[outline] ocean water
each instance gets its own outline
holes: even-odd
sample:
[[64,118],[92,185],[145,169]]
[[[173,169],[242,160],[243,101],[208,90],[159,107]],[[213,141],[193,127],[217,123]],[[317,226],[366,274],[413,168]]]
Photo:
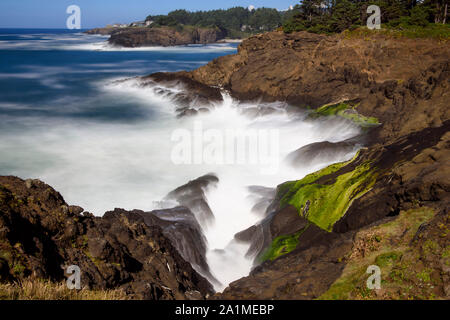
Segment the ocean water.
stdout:
[[[214,286],[220,291],[232,281],[248,274],[252,267],[252,259],[244,257],[249,245],[236,242],[233,235],[260,221],[261,216],[251,211],[255,203],[248,186],[275,187],[282,182],[300,178],[329,164],[351,158],[355,151],[330,157],[326,160],[293,167],[282,160],[291,152],[310,143],[325,141],[337,142],[359,135],[359,128],[344,120],[335,119],[315,121],[305,120],[305,114],[293,112],[283,103],[264,104],[259,102],[242,104],[232,99],[224,92],[224,102],[215,106],[210,112],[187,118],[177,118],[174,103],[169,96],[159,95],[155,87],[142,88],[134,77],[161,71],[192,70],[219,56],[236,53],[237,44],[221,44],[164,48],[160,47],[131,49],[114,48],[106,44],[107,37],[86,35],[62,30],[0,30],[0,175],[15,175],[25,179],[39,178],[61,192],[68,204],[79,205],[98,216],[114,208],[151,210],[161,207],[161,201],[167,193],[191,180],[208,173],[215,173],[219,178],[219,184],[205,193],[215,217],[215,223],[211,225],[201,222],[209,247],[207,257],[212,273],[221,283]],[[249,161],[224,163],[209,161],[179,164],[174,161],[174,132],[192,133],[193,140],[198,126],[209,133],[226,135],[227,130],[265,132],[272,130],[277,133],[274,144],[276,167],[268,171],[264,164]],[[223,145],[223,153],[235,151],[235,145]],[[192,157],[204,153],[204,149],[192,149]],[[174,92],[180,88],[168,88]]]

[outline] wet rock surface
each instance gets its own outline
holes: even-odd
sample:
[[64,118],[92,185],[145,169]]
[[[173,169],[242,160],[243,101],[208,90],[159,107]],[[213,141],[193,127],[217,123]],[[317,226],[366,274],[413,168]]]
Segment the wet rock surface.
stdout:
[[313,143],[298,149],[292,152],[286,157],[285,161],[293,166],[298,167],[305,166],[317,163],[324,162],[328,162],[332,159],[343,158],[359,149],[362,146],[356,142],[350,141],[344,141],[335,143],[327,141]]
[[170,192],[165,198],[165,200],[172,200],[178,202],[182,206],[189,208],[194,214],[200,224],[208,224],[214,221],[214,215],[208,203],[206,196],[206,191],[210,188],[214,188],[219,181],[219,179],[214,174],[209,174],[191,181],[184,185]]
[[170,99],[176,106],[176,112],[178,117],[193,116],[203,112],[209,112],[210,109],[215,107],[219,103],[223,101],[221,89],[208,86],[192,80],[189,77],[183,76],[183,72],[175,74],[165,73],[156,73],[146,77],[139,78],[140,86],[152,88],[157,95],[164,96]]

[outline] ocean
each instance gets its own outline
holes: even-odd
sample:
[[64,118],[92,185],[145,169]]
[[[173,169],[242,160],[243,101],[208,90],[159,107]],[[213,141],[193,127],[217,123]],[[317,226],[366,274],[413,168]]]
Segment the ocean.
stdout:
[[[168,192],[204,174],[213,173],[219,177],[219,185],[205,193],[215,217],[214,225],[203,225],[209,248],[207,257],[212,273],[220,282],[215,288],[220,291],[230,282],[248,274],[253,265],[252,258],[244,256],[249,245],[234,241],[234,234],[251,226],[261,220],[261,214],[254,213],[255,199],[248,186],[272,188],[283,182],[300,178],[329,164],[350,159],[356,151],[326,156],[309,165],[292,166],[284,160],[289,153],[312,143],[324,141],[336,142],[357,136],[361,130],[349,121],[336,119],[315,121],[306,119],[306,112],[294,112],[283,102],[268,104],[257,101],[250,103],[239,103],[224,92],[224,102],[215,106],[210,112],[179,119],[175,111],[176,107],[170,96],[160,95],[155,88],[142,88],[135,77],[162,71],[193,70],[220,56],[237,53],[237,43],[185,46],[168,48],[158,47],[129,49],[110,47],[106,37],[61,30],[1,29],[0,34],[0,175],[15,175],[24,179],[35,178],[42,180],[60,192],[69,204],[82,206],[85,210],[100,216],[105,212],[116,208],[149,210],[161,208],[161,201]],[[205,149],[192,149],[193,157],[201,160],[181,164],[174,161],[175,133],[186,133],[194,140],[199,133],[215,137],[233,130],[240,132],[275,133],[272,146],[276,152],[276,167],[266,171],[263,163],[250,160],[222,162],[204,158]],[[226,155],[235,150],[235,145],[222,146]]]

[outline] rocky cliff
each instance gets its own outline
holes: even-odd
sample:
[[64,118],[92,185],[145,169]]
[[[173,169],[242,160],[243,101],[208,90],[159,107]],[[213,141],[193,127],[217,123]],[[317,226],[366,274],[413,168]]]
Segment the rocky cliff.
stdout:
[[[321,297],[334,298],[417,298],[432,297],[449,298],[450,262],[448,252],[450,241],[448,209],[450,186],[449,160],[450,156],[450,48],[447,43],[429,39],[392,38],[375,33],[367,36],[355,36],[349,33],[332,36],[319,35],[303,32],[288,34],[272,32],[250,38],[241,44],[237,54],[219,58],[194,71],[168,74],[163,78],[188,82],[190,86],[208,86],[214,90],[226,90],[238,100],[286,101],[295,107],[310,109],[310,117],[341,116],[356,122],[364,128],[366,145],[352,161],[333,165],[299,180],[290,181],[278,187],[276,197],[260,223],[236,235],[237,239],[251,244],[249,255],[256,255],[256,267],[249,276],[232,283],[218,298],[237,299],[308,299]],[[378,263],[382,268],[384,279],[390,286],[384,292],[367,290],[365,286],[365,267]],[[316,146],[310,146],[292,155],[291,160],[311,157]],[[368,250],[371,255],[363,259],[355,258],[361,247],[376,248]],[[408,228],[403,222],[406,216],[413,216],[415,220]],[[391,227],[404,234],[403,238],[389,231]],[[421,243],[431,248],[422,251]],[[373,239],[365,235],[378,233]]]
[[113,45],[117,46],[128,47],[157,46],[170,46],[194,44],[203,44],[214,43],[224,38],[224,34],[220,29],[209,28],[185,27],[181,29],[166,27],[149,28],[147,27],[135,27],[116,30],[110,30],[100,29],[92,33],[103,34],[110,34],[111,36],[108,42]]
[[84,32],[85,34],[96,35],[105,35],[103,36],[114,34],[112,33],[118,32],[121,30],[123,30],[123,28],[110,27],[106,27],[104,28],[96,28],[88,30]]

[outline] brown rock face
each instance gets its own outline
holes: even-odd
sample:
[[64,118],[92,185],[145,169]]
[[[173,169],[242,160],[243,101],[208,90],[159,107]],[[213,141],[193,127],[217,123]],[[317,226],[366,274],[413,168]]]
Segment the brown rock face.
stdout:
[[124,29],[111,27],[107,27],[105,28],[96,28],[85,31],[84,33],[92,35],[110,35],[112,34],[120,31]]
[[170,46],[194,44],[203,44],[214,43],[224,38],[224,34],[219,29],[207,28],[185,28],[179,31],[176,28],[164,27],[153,28],[144,27],[140,28],[128,28],[112,33],[108,43],[119,46],[128,47],[157,46]]
[[60,281],[64,279],[64,267],[75,265],[80,266],[82,287],[96,289],[123,288],[132,298],[151,299],[201,299],[212,292],[212,286],[202,277],[183,259],[159,226],[146,224],[143,217],[137,213],[110,212],[101,218],[83,212],[82,208],[67,205],[61,195],[47,185],[37,180],[23,180],[13,177],[0,177],[0,276],[3,281],[9,281],[27,278]]

